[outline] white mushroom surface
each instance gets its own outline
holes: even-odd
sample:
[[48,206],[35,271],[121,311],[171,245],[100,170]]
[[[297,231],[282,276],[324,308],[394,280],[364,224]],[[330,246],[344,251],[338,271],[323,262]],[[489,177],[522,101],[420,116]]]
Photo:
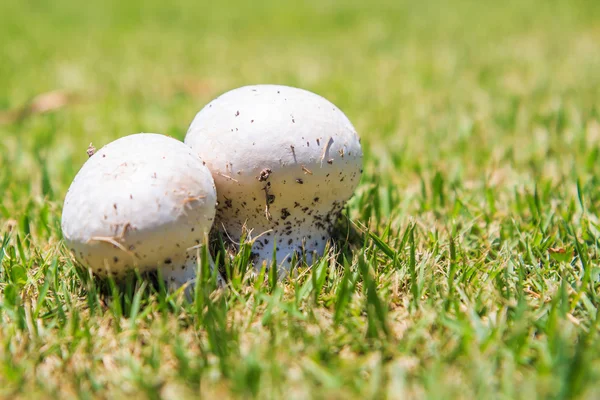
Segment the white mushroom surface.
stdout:
[[212,172],[217,189],[219,203],[217,209],[216,227],[233,243],[239,242],[245,231],[255,238],[253,250],[257,267],[265,260],[270,266],[275,244],[277,264],[288,270],[293,253],[306,256],[310,264],[313,254],[322,255],[333,226],[340,212],[359,182],[362,171],[362,150],[357,132],[344,113],[333,104],[319,95],[297,88],[274,85],[256,85],[243,87],[227,92],[206,105],[196,116],[188,130],[185,140],[200,156]]
[[214,183],[210,172],[199,157],[187,146],[181,142],[163,135],[145,133],[127,136],[110,143],[99,150],[88,159],[76,176],[66,195],[62,216],[62,227],[65,243],[77,260],[98,275],[121,278],[135,268],[142,272],[159,269],[171,288],[176,288],[196,277],[197,251],[187,250],[202,243],[212,226],[215,215],[216,195]]

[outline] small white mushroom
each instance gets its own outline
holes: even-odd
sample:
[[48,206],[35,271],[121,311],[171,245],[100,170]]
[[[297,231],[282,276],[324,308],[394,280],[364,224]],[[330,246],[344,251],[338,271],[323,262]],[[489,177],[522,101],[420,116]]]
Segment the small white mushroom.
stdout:
[[233,243],[238,242],[246,229],[256,239],[253,248],[258,267],[264,261],[270,264],[275,244],[277,262],[281,267],[289,268],[293,253],[305,254],[309,263],[314,253],[322,255],[333,226],[340,212],[359,182],[362,171],[362,151],[359,138],[353,126],[343,112],[323,97],[301,89],[275,85],[258,85],[238,88],[222,95],[204,107],[196,116],[188,130],[185,142],[198,152],[213,174],[218,195],[216,226]]
[[177,288],[196,277],[197,253],[193,248],[203,242],[211,227],[215,216],[216,192],[212,176],[199,157],[185,144],[163,135],[145,133],[127,136],[110,143],[92,155],[77,174],[66,195],[62,217],[62,229],[66,245],[78,261],[99,276],[111,275],[119,279],[136,268],[141,272],[160,269],[170,288]]

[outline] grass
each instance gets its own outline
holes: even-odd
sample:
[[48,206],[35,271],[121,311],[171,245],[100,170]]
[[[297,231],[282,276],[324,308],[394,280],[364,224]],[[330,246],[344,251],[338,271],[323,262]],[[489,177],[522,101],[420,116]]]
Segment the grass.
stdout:
[[[469,1],[336,1],[282,2],[100,1],[83,4],[72,0],[0,2],[0,349],[0,397],[11,398],[280,398],[600,398],[599,276],[600,202],[600,3],[594,0],[512,1],[498,3]],[[142,131],[164,133],[182,139],[194,113],[219,93],[249,83],[281,83],[310,89],[333,101],[351,118],[363,138],[365,175],[344,215],[359,228],[359,244],[339,247],[292,279],[279,283],[268,277],[249,277],[247,250],[225,265],[231,277],[227,290],[216,290],[212,277],[203,272],[194,301],[188,304],[159,286],[137,279],[120,286],[95,280],[72,263],[61,241],[60,216],[65,190],[84,161],[90,141],[97,147],[121,136]]]

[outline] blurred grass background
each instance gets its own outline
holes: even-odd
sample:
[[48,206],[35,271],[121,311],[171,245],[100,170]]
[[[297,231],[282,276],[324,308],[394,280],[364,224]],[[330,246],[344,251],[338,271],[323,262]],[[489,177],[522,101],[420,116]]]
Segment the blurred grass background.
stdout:
[[[0,274],[1,306],[0,395],[31,397],[43,392],[59,397],[128,396],[176,398],[192,394],[204,379],[206,396],[324,397],[539,398],[597,397],[599,371],[596,284],[589,285],[591,271],[597,273],[600,131],[600,6],[599,0],[449,1],[274,1],[249,2],[139,1],[0,1],[0,213],[4,258]],[[349,209],[350,217],[370,228],[381,241],[364,245],[387,315],[393,339],[375,340],[364,334],[371,303],[360,293],[361,274],[339,322],[331,322],[331,312],[338,312],[341,284],[335,272],[315,300],[294,298],[294,283],[274,293],[251,287],[214,308],[240,324],[223,328],[233,373],[219,375],[211,357],[226,357],[206,342],[204,323],[185,325],[191,310],[180,306],[163,309],[151,297],[143,296],[144,314],[129,325],[105,310],[88,316],[86,281],[73,271],[60,249],[60,208],[69,183],[85,160],[89,142],[98,147],[126,134],[157,131],[181,139],[196,112],[215,96],[240,85],[274,83],[302,87],[328,98],[345,112],[361,134],[365,151],[365,177]],[[37,342],[25,318],[28,301],[35,303],[51,268],[65,271],[56,285],[65,293],[42,301]],[[549,247],[579,249],[572,261],[559,263],[548,255]],[[79,328],[88,339],[85,349],[102,360],[87,365],[76,345]],[[461,262],[454,287],[446,258]],[[407,249],[408,227],[416,227],[414,243]],[[14,276],[20,264],[26,272],[26,285]],[[176,354],[171,359],[156,348]]]
[[[0,66],[0,110],[18,109],[40,93],[59,90],[77,98],[57,113],[1,127],[5,146],[24,157],[40,142],[54,160],[49,166],[52,177],[70,176],[85,159],[85,149],[91,140],[98,146],[122,135],[149,130],[182,138],[193,115],[213,97],[232,88],[251,83],[279,83],[306,88],[329,98],[347,113],[369,145],[389,155],[391,148],[408,163],[445,168],[478,167],[469,174],[477,174],[506,155],[497,153],[508,150],[520,165],[572,144],[574,134],[562,135],[563,126],[552,127],[547,135],[562,134],[559,141],[535,136],[535,126],[560,114],[559,122],[572,117],[582,129],[588,117],[595,117],[600,81],[599,27],[600,9],[596,1],[509,1],[502,4],[461,0],[452,1],[406,2],[317,1],[294,4],[279,1],[214,3],[179,1],[168,3],[157,1],[138,2],[102,1],[80,5],[70,0],[5,2],[0,7],[2,62]],[[30,169],[15,168],[14,183],[31,183]],[[22,163],[13,155],[4,163],[16,168]],[[66,179],[53,179],[62,193]]]

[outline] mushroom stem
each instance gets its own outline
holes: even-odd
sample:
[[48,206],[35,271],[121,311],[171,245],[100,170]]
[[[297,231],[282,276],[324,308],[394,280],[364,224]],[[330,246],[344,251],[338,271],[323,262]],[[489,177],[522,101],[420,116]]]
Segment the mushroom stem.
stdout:
[[[258,252],[258,257],[259,261],[267,263],[267,267],[271,267],[270,263],[273,258],[274,252],[277,263],[278,275],[281,277],[285,276],[291,270],[299,265],[304,259],[309,266],[316,261],[319,256],[323,255],[327,245],[327,239],[323,240],[322,237],[329,237],[328,233],[315,227],[314,229],[306,231],[307,236],[300,238],[296,238],[291,244],[287,244],[289,240],[287,236],[283,236],[281,242],[275,236],[276,244],[272,246],[266,245],[259,249],[260,246],[253,246],[253,250]],[[312,238],[308,240],[308,235]],[[318,240],[313,239],[318,236]],[[294,264],[294,254],[296,255]]]
[[[188,257],[172,260],[171,264],[167,266],[162,266],[161,271],[162,277],[166,284],[167,288],[170,292],[179,290],[181,287],[185,287],[184,292],[187,299],[191,301],[195,285],[195,283],[198,276],[197,272],[198,270],[198,257]],[[217,271],[217,284],[219,287],[223,287],[225,282],[218,270]],[[214,262],[209,256],[208,261],[208,267],[212,275],[215,267]],[[203,265],[200,265],[200,271],[202,271]]]

